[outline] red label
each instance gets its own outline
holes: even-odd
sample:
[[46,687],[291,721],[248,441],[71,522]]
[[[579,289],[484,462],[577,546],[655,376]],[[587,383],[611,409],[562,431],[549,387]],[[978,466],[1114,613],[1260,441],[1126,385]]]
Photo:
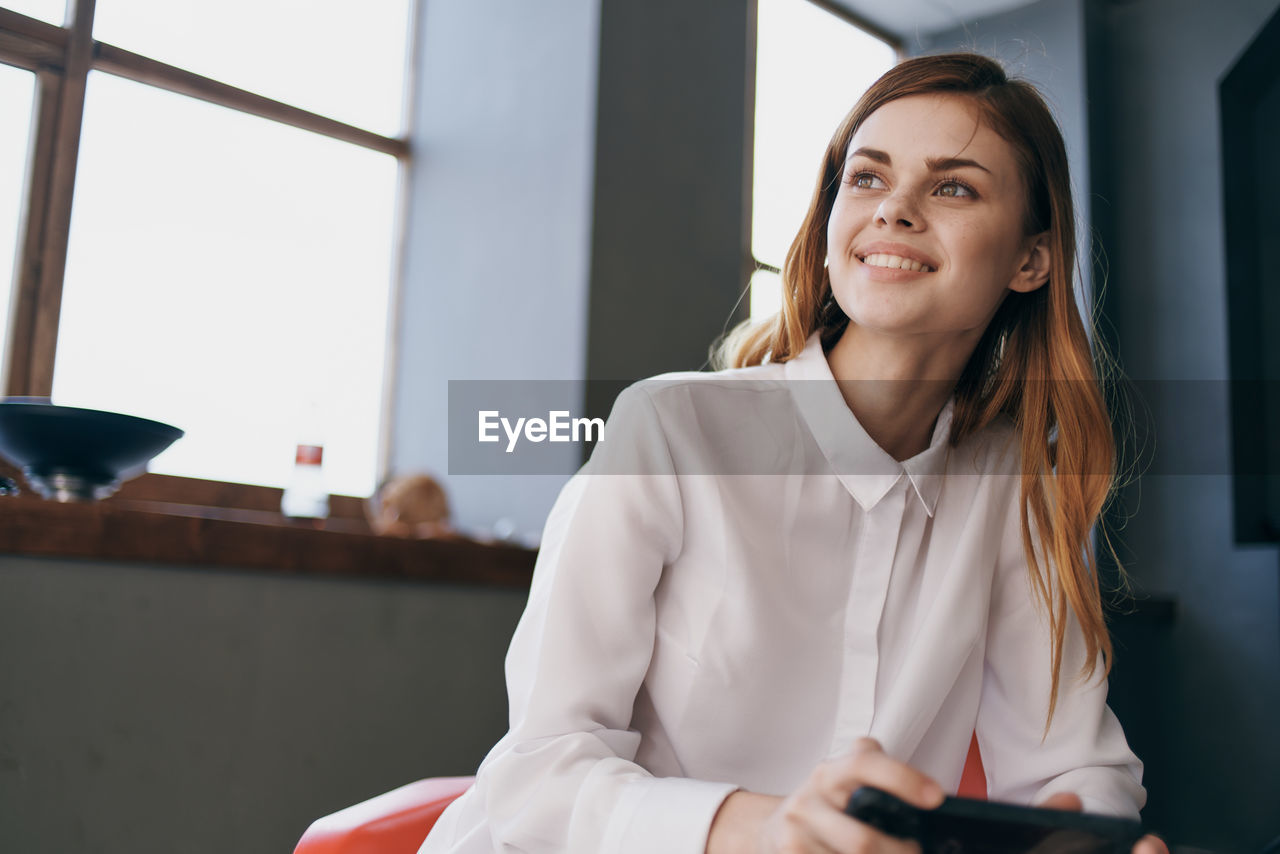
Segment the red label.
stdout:
[[314,465],[318,466],[322,464],[323,446],[311,445],[298,444],[296,452],[296,464],[305,465]]

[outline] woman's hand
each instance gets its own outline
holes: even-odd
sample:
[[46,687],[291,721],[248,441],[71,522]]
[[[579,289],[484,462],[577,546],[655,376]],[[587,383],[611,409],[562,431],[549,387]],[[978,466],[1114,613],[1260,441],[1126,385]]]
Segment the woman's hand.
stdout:
[[874,739],[860,738],[848,754],[821,763],[795,792],[783,799],[744,792],[731,794],[713,820],[707,848],[708,854],[800,854],[804,852],[848,852],[918,852],[918,844],[885,835],[843,813],[852,791],[863,785],[874,786],[922,808],[930,809],[942,804],[944,794],[940,786],[926,775],[888,756]]
[[[1081,800],[1077,795],[1070,793],[1056,793],[1039,805],[1046,808],[1059,809],[1079,812],[1083,809]],[[1169,854],[1169,850],[1164,842],[1154,835],[1147,834],[1132,848],[1132,854]]]

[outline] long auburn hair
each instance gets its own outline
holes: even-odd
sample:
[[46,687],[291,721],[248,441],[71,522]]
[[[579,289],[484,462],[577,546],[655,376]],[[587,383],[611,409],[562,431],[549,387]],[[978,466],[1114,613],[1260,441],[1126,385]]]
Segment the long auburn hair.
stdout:
[[[1008,292],[959,377],[949,442],[953,447],[1005,414],[1012,419],[1021,438],[1021,534],[1033,588],[1050,619],[1052,680],[1046,731],[1051,724],[1058,694],[1067,620],[1072,612],[1082,628],[1088,654],[1079,676],[1092,677],[1100,652],[1109,674],[1113,652],[1104,617],[1091,532],[1115,484],[1115,443],[1088,336],[1073,297],[1075,226],[1065,146],[1059,128],[1037,90],[1029,83],[1008,77],[999,63],[977,54],[955,53],[910,58],[885,73],[861,98],[840,124],[827,147],[818,183],[802,225],[787,254],[782,272],[783,301],[780,313],[762,323],[742,322],[713,347],[713,366],[733,368],[789,360],[800,353],[812,332],[819,330],[825,350],[831,348],[850,322],[833,298],[825,263],[827,222],[841,182],[848,144],[864,120],[883,104],[910,95],[936,93],[961,95],[974,105],[982,121],[1014,148],[1027,195],[1025,234],[1049,233],[1050,271],[1047,283],[1029,293]],[[1039,550],[1056,572],[1042,564],[1033,545],[1032,528],[1039,533]],[[1099,350],[1099,364],[1108,364],[1106,353]]]

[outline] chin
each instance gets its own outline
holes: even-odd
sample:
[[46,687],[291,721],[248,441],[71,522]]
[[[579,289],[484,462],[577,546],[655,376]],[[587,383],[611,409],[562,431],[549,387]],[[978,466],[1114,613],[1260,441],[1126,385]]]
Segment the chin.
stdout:
[[850,325],[887,334],[907,334],[920,331],[923,319],[918,310],[898,305],[887,305],[882,302],[863,300],[842,300],[837,296],[836,300],[842,311],[850,320]]

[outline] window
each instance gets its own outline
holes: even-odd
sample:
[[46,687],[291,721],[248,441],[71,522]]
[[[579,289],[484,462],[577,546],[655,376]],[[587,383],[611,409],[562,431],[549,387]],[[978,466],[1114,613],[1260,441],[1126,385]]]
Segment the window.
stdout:
[[7,358],[5,343],[10,303],[12,293],[10,273],[14,268],[21,211],[21,204],[35,77],[29,72],[0,64],[0,376],[4,375]]
[[822,155],[834,129],[862,93],[897,60],[894,46],[810,0],[758,0],[752,244],[757,270],[751,280],[751,317],[759,320],[779,310],[781,303],[780,269],[811,200]]
[[56,25],[63,23],[67,7],[65,0],[7,0],[5,6],[14,11],[27,16]]
[[409,153],[401,132],[411,0],[389,0],[357,7],[334,0],[239,0],[217,3],[180,0],[76,0],[63,27],[47,3],[10,1],[0,16],[0,264],[13,257],[13,308],[0,365],[7,395],[51,395],[59,403],[126,412],[173,423],[188,434],[152,463],[151,472],[280,487],[291,473],[293,445],[307,432],[323,434],[328,487],[335,492],[367,496],[378,479],[389,321],[397,263],[397,187]]

